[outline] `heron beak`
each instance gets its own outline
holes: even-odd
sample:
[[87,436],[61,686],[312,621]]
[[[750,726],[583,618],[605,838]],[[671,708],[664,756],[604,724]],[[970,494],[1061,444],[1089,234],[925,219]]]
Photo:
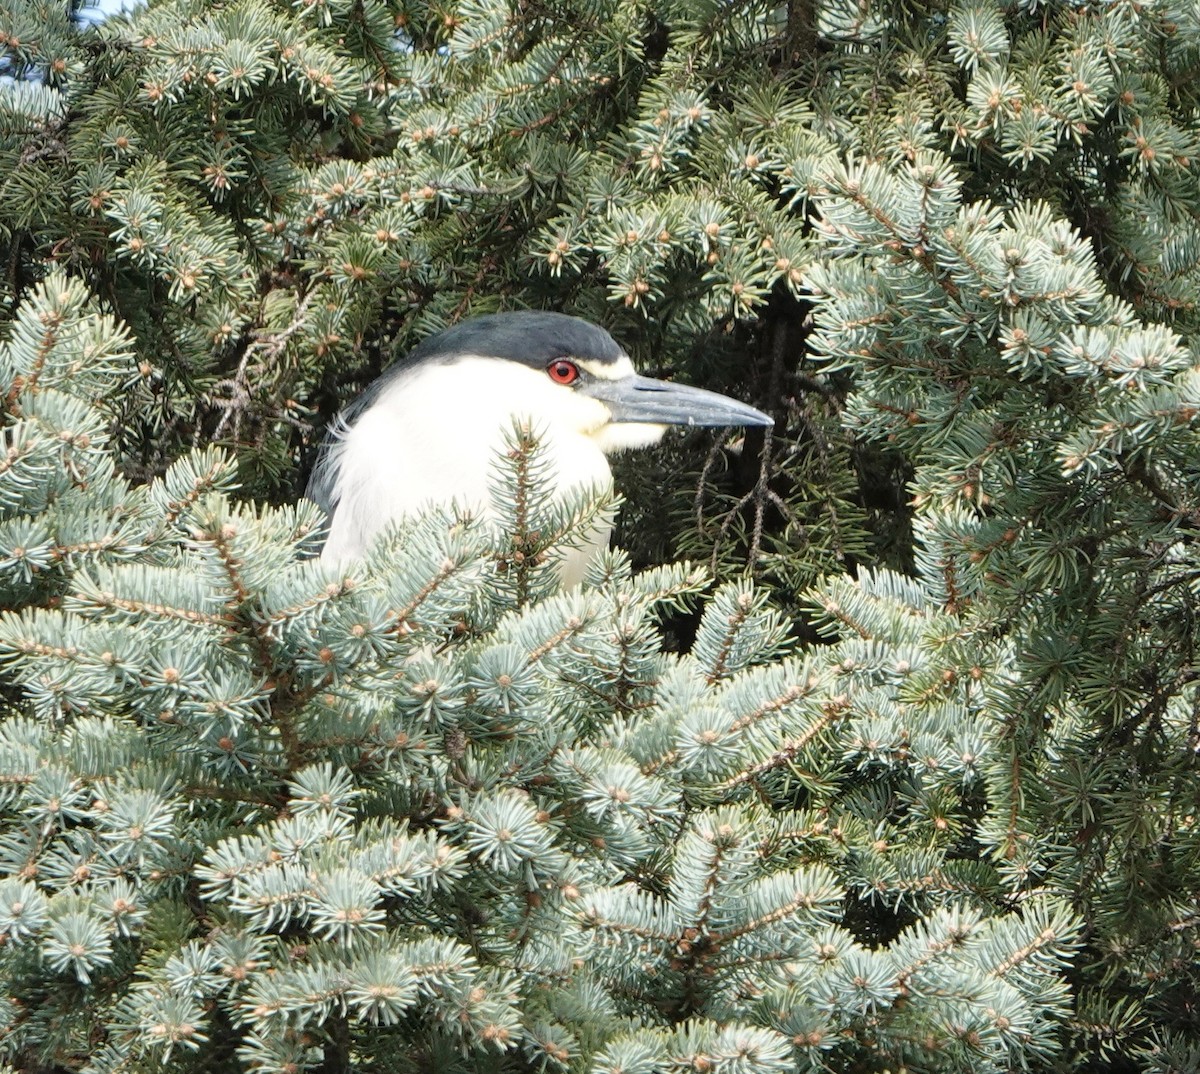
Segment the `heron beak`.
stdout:
[[699,388],[635,375],[615,380],[594,380],[582,390],[607,405],[611,413],[611,422],[704,427],[749,426],[772,426],[775,419],[753,407],[717,393]]

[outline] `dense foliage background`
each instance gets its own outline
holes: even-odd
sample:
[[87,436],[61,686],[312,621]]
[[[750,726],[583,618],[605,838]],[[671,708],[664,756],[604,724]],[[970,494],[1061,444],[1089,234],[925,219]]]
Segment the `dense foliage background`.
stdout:
[[[1194,4],[769,0],[160,0],[86,30],[67,2],[2,0],[0,109],[0,424],[0,655],[0,1055],[17,1071],[451,1071],[1092,1070],[1162,1072],[1200,1068],[1197,598],[1200,593],[1200,368],[1193,348],[1200,263],[1200,11]],[[496,480],[536,508],[497,526],[439,513],[396,534],[363,566],[337,573],[308,557],[317,514],[298,500],[324,424],[351,395],[423,335],[475,313],[525,306],[561,309],[605,323],[646,371],[706,384],[771,410],[774,431],[682,439],[620,467],[623,555],[599,563],[584,590],[557,596],[537,555],[613,505],[546,495],[536,442],[516,442]]]

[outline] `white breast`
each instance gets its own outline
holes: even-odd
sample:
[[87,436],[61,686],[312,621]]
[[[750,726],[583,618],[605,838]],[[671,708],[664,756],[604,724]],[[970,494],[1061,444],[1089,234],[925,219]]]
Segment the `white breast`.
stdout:
[[[377,533],[389,523],[434,504],[454,501],[461,506],[490,514],[489,479],[495,459],[514,420],[526,420],[542,434],[552,479],[561,491],[586,484],[611,488],[611,471],[601,446],[609,412],[600,402],[550,381],[543,372],[508,362],[469,356],[451,363],[424,365],[395,379],[341,437],[332,450],[335,506],[322,559],[335,564],[362,556]],[[577,583],[595,550],[607,546],[608,530],[596,534],[588,552],[571,554],[563,569],[564,585]]]

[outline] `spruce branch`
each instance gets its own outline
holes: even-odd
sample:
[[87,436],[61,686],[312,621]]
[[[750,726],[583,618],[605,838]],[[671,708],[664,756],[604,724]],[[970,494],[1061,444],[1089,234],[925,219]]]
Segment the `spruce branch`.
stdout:
[[[254,337],[245,347],[233,375],[217,382],[210,393],[209,402],[222,412],[213,435],[217,440],[228,434],[234,440],[240,439],[242,426],[260,393],[258,388],[281,362],[282,357],[291,340],[307,327],[307,320],[312,303],[324,292],[314,281],[305,293],[299,296],[290,323],[276,332],[265,332],[260,325],[254,332]],[[306,423],[299,422],[285,410],[276,410],[275,417],[294,423],[298,428],[309,429]]]
[[841,697],[831,700],[823,706],[824,715],[813,723],[804,733],[786,742],[768,758],[741,772],[717,786],[717,791],[728,792],[749,783],[755,783],[763,776],[782,767],[790,767],[798,757],[804,754],[823,731],[844,718],[851,705],[847,698]]

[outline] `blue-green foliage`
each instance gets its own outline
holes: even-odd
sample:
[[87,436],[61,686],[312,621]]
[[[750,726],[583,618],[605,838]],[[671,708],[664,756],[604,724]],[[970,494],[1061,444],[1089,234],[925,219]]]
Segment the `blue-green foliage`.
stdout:
[[[1054,1049],[1070,998],[1063,972],[1078,926],[1063,900],[981,858],[960,831],[963,803],[1011,777],[995,743],[987,684],[945,681],[929,641],[953,632],[955,622],[920,583],[885,574],[832,583],[816,597],[842,641],[808,655],[789,655],[780,619],[748,585],[728,584],[709,597],[690,656],[662,653],[655,616],[704,589],[704,573],[683,564],[632,576],[620,552],[604,556],[583,588],[521,602],[508,578],[513,535],[483,519],[435,512],[392,533],[363,565],[340,571],[304,555],[316,521],[311,507],[254,510],[229,501],[230,462],[212,450],[185,455],[162,480],[135,488],[116,475],[105,447],[107,412],[128,381],[122,333],[89,302],[82,284],[56,273],[27,301],[1,358],[9,418],[8,488],[0,648],[12,694],[0,732],[0,978],[5,996],[0,1049],[14,1065],[61,1062],[92,1074],[158,1067],[286,1072],[334,1062],[366,1069],[672,1071],[681,1063],[716,1071],[816,1069],[882,1053],[947,1069],[1000,1071]],[[518,430],[495,478],[498,492],[537,506],[537,442]],[[895,922],[892,935],[867,943],[847,926],[851,907],[873,905]],[[570,514],[585,532],[605,505],[582,495]],[[107,358],[83,378],[69,376],[86,347]],[[530,593],[554,570],[553,556],[532,558]]]
[[[1198,644],[1200,179],[1200,14],[1187,2],[995,0],[161,0],[81,34],[63,4],[8,0],[1,7],[0,159],[0,644],[5,655],[0,733],[0,1056],[22,1071],[341,1070],[1098,1070],[1160,1074],[1197,1066]],[[637,575],[613,553],[580,591],[556,595],[552,549],[613,509],[606,501],[539,498],[537,449],[521,430],[495,480],[498,504],[533,504],[495,526],[445,511],[405,524],[353,571],[331,571],[309,557],[316,514],[294,503],[324,419],[418,338],[470,314],[524,306],[564,309],[605,323],[643,368],[733,392],[773,411],[776,429],[667,447],[617,474],[639,563],[692,554],[724,581],[750,563],[759,580],[704,588],[704,571],[671,565]]]

